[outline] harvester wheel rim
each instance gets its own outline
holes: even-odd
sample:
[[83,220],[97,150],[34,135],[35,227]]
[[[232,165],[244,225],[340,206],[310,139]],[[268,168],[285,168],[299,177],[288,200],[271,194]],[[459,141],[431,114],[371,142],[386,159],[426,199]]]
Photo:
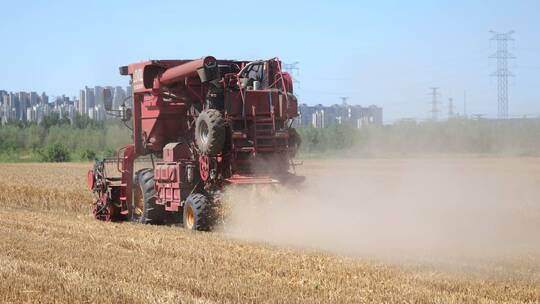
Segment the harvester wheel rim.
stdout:
[[207,122],[202,121],[200,125],[200,136],[201,140],[205,145],[208,141],[209,133],[209,129],[207,124],[205,123]]
[[185,227],[188,229],[193,229],[195,223],[195,219],[193,207],[190,205],[187,206],[187,208],[186,212]]

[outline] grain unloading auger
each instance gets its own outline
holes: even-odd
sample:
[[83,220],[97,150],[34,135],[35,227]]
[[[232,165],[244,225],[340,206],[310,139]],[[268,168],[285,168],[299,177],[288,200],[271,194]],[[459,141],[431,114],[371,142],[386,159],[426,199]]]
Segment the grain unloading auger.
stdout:
[[[181,220],[186,228],[194,230],[210,230],[215,219],[214,208],[219,202],[222,190],[229,185],[277,184],[293,184],[304,180],[289,171],[295,167],[292,161],[300,144],[300,139],[296,131],[291,127],[293,119],[298,116],[297,100],[293,94],[293,84],[291,76],[281,70],[281,63],[277,58],[259,61],[218,60],[209,56],[195,60],[153,60],[120,67],[120,74],[131,76],[133,110],[123,106],[115,112],[125,121],[133,120],[133,143],[119,149],[116,162],[120,177],[110,177],[106,174],[105,163],[112,160],[98,160],[88,175],[88,185],[97,196],[93,213],[97,219],[110,221],[129,220],[147,223],[162,223],[171,218]],[[159,158],[151,167],[134,172],[134,161],[145,154]],[[106,110],[111,111],[111,97],[106,95]]]

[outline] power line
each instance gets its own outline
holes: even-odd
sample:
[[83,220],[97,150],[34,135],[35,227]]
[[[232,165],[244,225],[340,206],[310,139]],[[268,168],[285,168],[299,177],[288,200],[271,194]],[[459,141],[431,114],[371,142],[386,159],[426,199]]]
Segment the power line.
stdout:
[[490,56],[490,58],[497,59],[497,70],[491,75],[497,77],[498,86],[498,119],[508,119],[508,77],[514,76],[508,68],[508,60],[516,58],[508,51],[508,41],[512,41],[514,40],[511,36],[515,31],[511,31],[504,33],[499,33],[494,31],[490,31],[493,35],[491,39],[497,42],[497,48],[496,53]]
[[440,95],[438,91],[439,88],[435,87],[433,87],[432,86],[430,95],[432,96],[432,100],[431,103],[432,107],[431,111],[432,115],[432,120],[437,121],[438,119],[438,115],[439,111],[438,106],[439,102],[437,98]]

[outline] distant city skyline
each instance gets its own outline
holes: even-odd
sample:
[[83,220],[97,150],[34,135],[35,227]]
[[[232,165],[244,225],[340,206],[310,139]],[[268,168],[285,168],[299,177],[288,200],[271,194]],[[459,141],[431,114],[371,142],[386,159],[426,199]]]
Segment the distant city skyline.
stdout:
[[[41,123],[44,117],[53,113],[58,113],[61,118],[67,118],[72,122],[76,113],[98,121],[103,121],[115,117],[107,115],[104,104],[106,89],[112,97],[112,108],[117,111],[122,106],[132,107],[131,87],[114,86],[86,86],[79,91],[79,97],[57,96],[50,103],[50,97],[44,91],[40,94],[34,91],[22,91],[16,92],[0,89],[0,124],[17,121]],[[372,125],[383,125],[383,109],[374,105],[364,107],[360,105],[350,105],[344,101],[340,104],[335,104],[327,107],[321,104],[314,105],[300,104],[298,110],[299,116],[295,121],[295,126],[322,128],[338,125],[348,125],[355,128],[360,128]]]
[[[103,121],[115,117],[107,115],[104,105],[105,97],[105,91],[108,90],[112,97],[112,106],[115,111],[123,105],[132,108],[131,87],[114,86],[86,86],[78,92],[80,97],[68,97],[64,95],[55,97],[53,102],[49,102],[50,98],[45,92],[39,93],[32,91],[28,92],[24,91],[14,92],[0,89],[0,124],[16,121],[32,122],[41,123],[44,117],[53,113],[58,113],[61,118],[67,118],[72,122],[76,113],[98,121]],[[344,98],[341,104],[335,104],[327,107],[321,104],[313,105],[301,103],[298,108],[299,116],[295,121],[294,126],[324,128],[336,125],[348,125],[355,128],[360,128],[373,125],[379,126],[383,124],[383,109],[374,105],[364,107],[360,105],[349,105]]]
[[104,106],[104,101],[105,91],[108,90],[113,98],[113,109],[118,109],[123,103],[131,107],[131,87],[114,86],[97,86],[91,87],[85,86],[79,93],[79,97],[74,96],[70,98],[66,95],[56,96],[52,102],[50,96],[43,92],[40,94],[34,91],[22,91],[14,92],[0,88],[0,124],[4,124],[11,121],[35,122],[40,123],[44,117],[53,113],[58,113],[61,118],[65,117],[72,121],[77,113],[95,120],[102,121],[112,117],[107,115]]

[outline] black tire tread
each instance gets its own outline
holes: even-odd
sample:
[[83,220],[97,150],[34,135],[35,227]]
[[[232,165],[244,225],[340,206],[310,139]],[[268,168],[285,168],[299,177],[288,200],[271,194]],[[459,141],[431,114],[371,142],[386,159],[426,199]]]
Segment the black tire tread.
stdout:
[[152,168],[146,168],[140,170],[135,174],[134,183],[134,187],[141,187],[144,201],[144,206],[143,215],[137,220],[140,222],[146,224],[163,224],[167,217],[167,213],[163,206],[156,204],[157,197],[157,193],[154,187],[155,183],[154,178],[154,173]]
[[[185,204],[190,204],[194,210],[195,222],[192,230],[203,231],[209,231],[212,229],[213,219],[212,214],[212,210],[210,202],[206,195],[199,193],[194,193],[187,197]],[[186,208],[184,208],[184,213],[183,218],[185,223],[186,213]]]
[[[221,153],[223,149],[225,141],[226,136],[225,127],[225,122],[221,113],[221,112],[215,109],[206,109],[200,113],[196,123],[195,137],[197,145],[202,152],[209,155],[215,155]],[[208,126],[209,132],[209,136],[208,141],[205,145],[200,139],[199,130],[199,125],[203,122],[201,121],[205,121]]]

